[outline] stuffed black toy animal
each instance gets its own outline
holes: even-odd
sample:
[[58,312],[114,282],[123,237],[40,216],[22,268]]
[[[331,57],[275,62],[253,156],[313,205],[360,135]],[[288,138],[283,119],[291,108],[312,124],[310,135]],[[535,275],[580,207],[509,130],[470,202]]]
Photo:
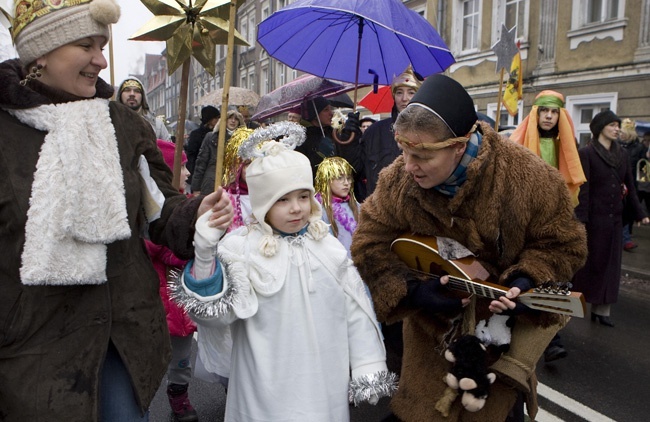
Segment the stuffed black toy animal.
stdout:
[[489,393],[489,387],[495,380],[497,376],[493,373],[488,373],[487,364],[487,355],[486,348],[483,344],[476,336],[470,335],[465,335],[453,341],[445,352],[445,357],[448,361],[453,363],[451,370],[445,377],[445,381],[450,388],[463,390],[462,403],[466,411],[475,412],[483,408]]

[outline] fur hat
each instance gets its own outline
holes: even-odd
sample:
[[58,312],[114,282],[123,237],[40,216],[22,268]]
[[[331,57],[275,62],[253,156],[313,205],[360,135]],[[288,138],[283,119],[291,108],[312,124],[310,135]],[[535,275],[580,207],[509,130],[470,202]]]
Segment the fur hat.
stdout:
[[[44,55],[62,46],[83,38],[95,36],[101,36],[109,40],[110,36],[109,25],[117,22],[120,16],[120,9],[115,0],[61,0],[57,2],[36,0],[15,0],[14,17],[12,35],[17,52],[23,65],[28,65]],[[53,3],[59,3],[56,7]]]
[[201,121],[203,124],[207,124],[208,122],[214,118],[220,118],[221,115],[219,110],[216,108],[212,106],[206,106],[201,109]]
[[472,129],[478,120],[473,101],[470,96],[460,83],[449,77],[441,74],[436,74],[428,77],[424,82],[418,91],[409,102],[409,106],[417,104],[427,109],[440,118],[447,126],[456,137],[466,136]]
[[593,139],[597,140],[604,127],[613,122],[617,122],[621,125],[621,120],[614,112],[610,110],[606,110],[599,113],[595,115],[589,125],[591,131],[593,136]]
[[318,114],[330,104],[329,100],[328,100],[322,96],[318,96],[307,100],[302,108],[303,113],[302,117],[306,120],[311,122],[312,120],[316,119]]
[[[156,141],[157,145],[163,156],[165,162],[169,168],[173,171],[175,154],[175,143],[159,139]],[[185,153],[183,150],[181,158],[181,164],[185,164],[188,161]]]
[[413,90],[418,91],[422,84],[421,80],[417,78],[415,74],[411,65],[409,64],[407,68],[398,76],[394,78],[391,84],[391,90],[393,97],[398,87],[405,87],[415,89]]

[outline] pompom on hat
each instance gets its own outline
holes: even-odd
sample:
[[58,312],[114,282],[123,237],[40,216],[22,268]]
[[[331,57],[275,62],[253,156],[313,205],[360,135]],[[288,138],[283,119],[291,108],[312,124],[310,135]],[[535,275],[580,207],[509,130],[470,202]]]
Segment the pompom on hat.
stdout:
[[[265,128],[256,129],[240,147],[240,156],[244,159],[255,158],[247,168],[246,177],[253,216],[259,224],[264,235],[259,246],[260,253],[265,256],[270,257],[276,254],[278,246],[277,240],[273,235],[273,229],[265,220],[267,214],[271,207],[283,196],[295,190],[309,190],[311,194],[311,213],[308,232],[317,240],[321,239],[327,235],[328,231],[327,225],[321,219],[322,215],[320,206],[314,197],[314,191],[312,167],[307,157],[293,149],[296,145],[300,145],[305,139],[304,127],[291,122],[280,122]],[[275,138],[287,136],[286,143],[283,138],[278,142]]]
[[109,25],[117,22],[120,16],[120,8],[115,0],[15,0],[12,36],[15,46],[21,61],[24,65],[28,65],[48,53],[60,47],[83,38],[97,36],[102,36],[108,41],[110,37]]
[[621,125],[621,120],[614,112],[610,110],[606,110],[599,113],[595,115],[589,125],[594,140],[597,140],[604,127],[613,122],[617,122]]
[[420,106],[428,110],[441,119],[456,137],[463,137],[468,135],[473,129],[478,119],[474,106],[473,100],[461,84],[449,77],[441,74],[428,76],[420,88],[410,101],[408,107],[416,106]]

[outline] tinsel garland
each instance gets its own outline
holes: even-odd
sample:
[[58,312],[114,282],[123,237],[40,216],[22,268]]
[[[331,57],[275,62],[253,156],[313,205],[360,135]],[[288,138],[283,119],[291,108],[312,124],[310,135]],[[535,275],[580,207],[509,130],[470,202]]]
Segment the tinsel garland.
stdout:
[[360,402],[368,401],[373,397],[381,398],[382,397],[390,397],[398,390],[397,374],[386,371],[382,371],[375,373],[367,374],[356,378],[350,381],[349,388],[349,402],[357,406]]
[[357,223],[353,216],[349,215],[341,204],[345,202],[349,201],[349,194],[346,200],[336,197],[332,196],[332,208],[333,214],[337,222],[341,224],[348,232],[352,234],[355,230],[357,226]]
[[[182,272],[178,271],[170,275],[168,283],[169,295],[172,300],[189,314],[194,315],[202,319],[212,319],[224,316],[233,309],[240,294],[240,289],[235,279],[229,279],[224,293],[219,299],[212,301],[203,301],[189,294],[182,285]],[[225,273],[227,272],[228,263],[221,261],[221,263],[224,267]]]

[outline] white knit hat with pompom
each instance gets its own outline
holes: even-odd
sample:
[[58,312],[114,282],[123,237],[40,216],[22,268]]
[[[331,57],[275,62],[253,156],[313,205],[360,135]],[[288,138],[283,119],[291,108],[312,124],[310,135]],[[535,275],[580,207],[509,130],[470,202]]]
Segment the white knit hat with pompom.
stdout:
[[12,34],[17,52],[23,65],[28,65],[44,55],[62,46],[87,37],[102,36],[108,41],[110,37],[109,25],[117,22],[120,16],[120,8],[115,0],[62,0],[55,6],[45,2],[33,2],[21,0],[16,0],[15,13]]
[[268,141],[261,146],[262,156],[254,159],[248,167],[246,173],[246,181],[248,186],[252,212],[259,224],[264,234],[259,246],[261,253],[265,256],[273,256],[277,251],[277,240],[273,235],[273,230],[265,221],[266,214],[278,199],[290,192],[297,190],[309,190],[311,194],[311,215],[309,219],[310,225],[308,231],[315,239],[319,240],[327,234],[327,226],[322,220],[322,214],[320,206],[314,197],[312,166],[306,156],[290,149],[285,144],[273,141]]

